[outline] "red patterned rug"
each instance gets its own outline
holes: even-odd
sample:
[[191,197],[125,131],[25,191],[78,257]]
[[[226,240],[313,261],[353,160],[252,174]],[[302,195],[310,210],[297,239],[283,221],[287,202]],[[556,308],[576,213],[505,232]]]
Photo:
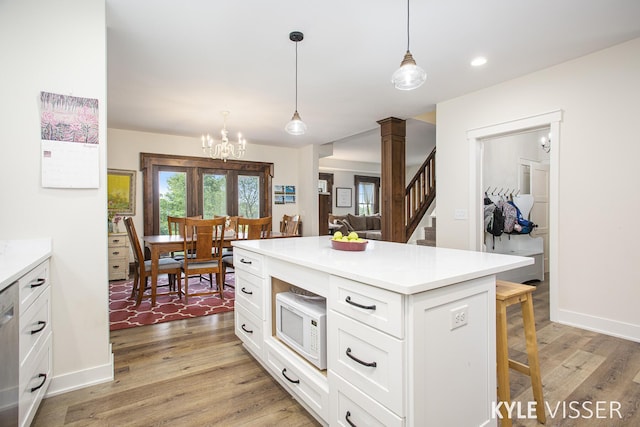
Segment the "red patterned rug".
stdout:
[[[234,300],[235,296],[233,287],[224,286],[224,300],[220,299],[217,294],[212,295],[189,297],[189,305],[184,305],[184,297],[180,300],[177,294],[173,295],[158,296],[156,300],[156,307],[151,307],[151,298],[144,298],[139,306],[135,307],[135,299],[130,298],[133,280],[109,282],[110,331],[189,318],[204,316],[231,311],[234,309]],[[189,283],[190,294],[211,289],[208,281],[197,277],[191,277]],[[167,278],[165,276],[158,279],[159,292],[166,292]],[[227,274],[226,284],[234,285],[234,274]],[[146,290],[145,294],[150,294],[150,290]]]

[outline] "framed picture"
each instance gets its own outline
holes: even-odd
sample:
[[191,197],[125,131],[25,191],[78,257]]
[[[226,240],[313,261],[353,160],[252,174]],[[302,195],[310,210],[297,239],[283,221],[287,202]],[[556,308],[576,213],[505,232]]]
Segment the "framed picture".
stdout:
[[344,188],[336,187],[336,207],[352,207],[352,188]]
[[113,214],[130,215],[135,215],[135,197],[136,171],[128,170],[108,169],[107,178],[108,211]]

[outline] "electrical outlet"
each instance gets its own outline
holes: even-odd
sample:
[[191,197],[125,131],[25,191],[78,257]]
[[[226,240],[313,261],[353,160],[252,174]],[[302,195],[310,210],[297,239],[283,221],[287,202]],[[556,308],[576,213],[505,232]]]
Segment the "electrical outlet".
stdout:
[[460,307],[455,308],[450,310],[451,316],[451,330],[458,328],[467,324],[468,322],[468,304]]

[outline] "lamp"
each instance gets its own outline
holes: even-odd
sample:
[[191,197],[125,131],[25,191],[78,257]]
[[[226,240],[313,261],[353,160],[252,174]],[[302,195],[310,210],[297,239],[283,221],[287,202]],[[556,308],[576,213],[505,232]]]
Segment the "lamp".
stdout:
[[550,144],[551,140],[551,133],[549,133],[548,136],[544,136],[540,138],[540,144],[542,149],[547,153],[549,153],[551,148]]
[[298,42],[302,41],[304,37],[303,33],[298,31],[294,31],[289,34],[289,39],[295,43],[296,49],[295,83],[295,111],[292,117],[291,121],[289,121],[285,127],[286,132],[292,135],[301,135],[305,133],[307,128],[306,124],[302,120],[297,110],[298,86],[298,55],[297,50]]
[[399,68],[392,74],[392,82],[397,89],[402,90],[412,90],[421,86],[425,81],[427,76],[425,71],[417,65],[410,51],[409,46],[409,0],[407,0],[407,50]]
[[202,135],[202,146],[203,152],[213,159],[219,158],[226,162],[228,158],[240,159],[244,156],[246,149],[246,141],[239,132],[238,135],[238,142],[234,144],[228,141],[228,132],[226,128],[226,119],[229,114],[228,110],[220,113],[223,115],[223,128],[221,131],[221,141],[216,144],[214,139],[208,134],[206,136]]

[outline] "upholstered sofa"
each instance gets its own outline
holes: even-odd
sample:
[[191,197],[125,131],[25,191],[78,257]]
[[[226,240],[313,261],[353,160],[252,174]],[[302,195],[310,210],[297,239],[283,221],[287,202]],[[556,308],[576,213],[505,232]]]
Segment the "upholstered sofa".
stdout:
[[331,232],[340,231],[345,235],[353,231],[355,231],[361,238],[373,240],[381,240],[381,218],[379,214],[369,215],[354,215],[350,214],[344,215],[337,215],[329,214],[329,225]]

